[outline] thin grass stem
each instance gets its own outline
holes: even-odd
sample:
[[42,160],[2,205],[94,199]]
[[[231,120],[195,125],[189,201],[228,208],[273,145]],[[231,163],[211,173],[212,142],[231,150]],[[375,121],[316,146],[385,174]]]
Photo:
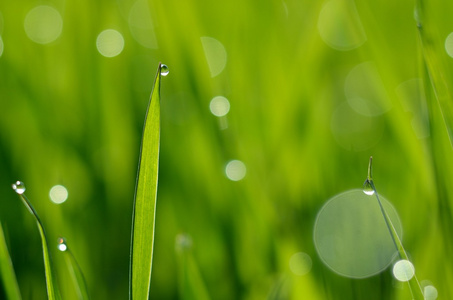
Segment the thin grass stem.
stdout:
[[[408,256],[399,237],[397,232],[389,216],[384,208],[380,199],[372,178],[371,174],[372,170],[372,157],[370,157],[368,169],[368,173],[366,181],[373,190],[383,216],[391,237],[396,248],[400,258],[409,261]],[[414,273],[414,276],[408,281],[410,289],[412,296],[415,300],[423,300],[424,298],[422,290],[420,285]]]
[[48,297],[49,300],[57,300],[61,299],[57,285],[55,276],[53,272],[46,234],[42,223],[36,211],[28,199],[22,191],[18,191],[17,185],[22,184],[21,182],[16,182],[16,184],[13,184],[13,189],[14,189],[25,206],[35,218],[41,238],[43,250],[44,265],[45,269],[46,285]]

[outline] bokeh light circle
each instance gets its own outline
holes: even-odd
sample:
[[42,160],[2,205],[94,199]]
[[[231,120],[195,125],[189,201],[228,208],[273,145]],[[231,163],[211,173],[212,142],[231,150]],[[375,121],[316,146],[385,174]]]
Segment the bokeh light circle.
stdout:
[[393,274],[396,279],[403,282],[409,281],[415,274],[415,270],[413,265],[410,261],[406,260],[400,260],[395,263],[395,264],[393,268]]
[[1,35],[0,38],[0,57],[1,57],[3,53],[4,47],[3,41]]
[[423,289],[423,292],[425,300],[434,300],[438,298],[438,292],[436,288],[434,286],[430,285],[426,285]]
[[68,197],[68,192],[66,188],[64,186],[60,185],[55,185],[50,189],[49,196],[51,201],[56,204],[60,204],[66,201]]
[[242,161],[238,160],[233,160],[227,163],[225,170],[225,173],[228,178],[233,181],[237,181],[241,180],[245,177],[246,173],[246,167],[244,163]]
[[218,117],[220,117],[224,116],[229,112],[230,108],[230,104],[227,98],[226,98],[222,96],[216,96],[211,100],[210,105],[210,110],[212,114]]
[[[314,243],[319,256],[325,265],[340,275],[352,278],[366,278],[380,273],[390,265],[396,253],[396,249],[386,224],[375,195],[370,196],[365,194],[361,189],[355,189],[337,195],[326,202],[317,215],[314,228]],[[384,197],[380,196],[381,201],[400,237],[402,236],[401,224],[398,216],[394,208]]]
[[325,3],[320,12],[317,25],[320,36],[325,43],[334,49],[342,51],[346,51],[354,49],[362,45],[367,39],[363,26],[356,8],[353,2],[329,0]]
[[392,104],[386,92],[384,84],[376,66],[371,60],[360,64],[351,69],[345,80],[345,95],[350,106],[352,108],[359,114],[367,116],[376,116],[381,115],[391,109]]
[[447,37],[445,41],[445,49],[448,55],[453,58],[453,32],[452,31]]
[[121,33],[113,29],[108,29],[101,32],[98,36],[96,41],[96,45],[99,53],[105,57],[114,57],[118,55],[123,51],[125,42],[123,37]]
[[61,16],[59,12],[53,7],[44,5],[41,5],[34,8],[29,11],[25,18],[24,24],[24,28],[26,33],[30,40],[36,43],[43,44],[47,44],[52,42],[56,40],[61,34],[63,27],[63,21]]
[[311,257],[307,254],[303,252],[299,252],[292,255],[289,261],[289,266],[291,271],[296,275],[301,276],[305,275],[309,273],[312,267],[312,261]]
[[211,37],[200,37],[202,45],[208,65],[212,78],[220,74],[224,69],[226,65],[227,61],[227,53],[225,48],[221,42]]

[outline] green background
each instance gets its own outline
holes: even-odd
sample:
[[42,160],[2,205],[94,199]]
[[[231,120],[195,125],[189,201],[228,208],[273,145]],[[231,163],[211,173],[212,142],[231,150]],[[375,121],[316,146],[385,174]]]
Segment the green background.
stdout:
[[[150,298],[156,299],[249,299],[411,299],[407,284],[396,283],[389,269],[379,275],[360,280],[341,277],[325,267],[317,256],[313,242],[313,227],[317,213],[326,200],[347,189],[360,188],[366,177],[369,155],[374,157],[374,181],[379,192],[392,202],[400,216],[404,232],[404,244],[413,261],[419,280],[429,280],[438,290],[440,299],[453,299],[452,224],[452,150],[438,104],[430,89],[402,99],[397,91],[402,82],[425,77],[412,1],[363,1],[333,0],[337,9],[326,18],[320,18],[327,2],[307,0],[231,1],[141,1],[137,23],[146,37],[153,33],[157,42],[152,49],[139,44],[129,23],[134,1],[0,1],[0,34],[3,44],[0,59],[0,214],[23,299],[44,299],[46,295],[42,250],[36,224],[9,185],[16,180],[25,181],[28,195],[46,227],[64,299],[76,299],[75,291],[61,253],[56,249],[57,237],[64,236],[85,274],[92,299],[127,299],[132,205],[143,121],[151,87],[159,61],[168,65],[171,74],[162,78],[161,99],[162,108],[161,151],[154,260]],[[345,83],[353,67],[371,61],[380,78],[370,82],[388,99],[385,111],[372,116],[360,115],[348,105]],[[443,78],[448,86],[453,82],[448,74],[453,64],[443,45],[453,27],[453,2],[433,0],[426,3],[423,12],[431,42],[446,74]],[[29,40],[23,26],[28,12],[39,5],[51,5],[62,15],[62,34],[52,43],[42,45]],[[105,29],[115,29],[124,36],[124,49],[117,57],[105,58],[96,49],[96,36]],[[222,43],[227,54],[225,69],[213,78],[201,37],[211,37]],[[227,97],[232,107],[225,119],[229,128],[221,130],[219,119],[211,114],[208,103],[217,95]],[[289,271],[289,260],[295,252],[306,252],[314,263],[308,275],[298,276]],[[234,158],[243,161],[248,170],[243,180],[234,183],[225,176],[225,165]],[[61,205],[52,204],[48,195],[51,186],[62,183],[69,191],[69,199]],[[323,40],[323,33],[338,41],[359,41],[350,50],[336,49]],[[421,123],[428,132],[420,138],[411,123],[422,114],[430,119]],[[189,235],[193,245],[187,250],[175,251],[175,240],[185,242],[183,234]],[[371,96],[375,90],[353,83]],[[323,25],[333,31],[325,33]]]

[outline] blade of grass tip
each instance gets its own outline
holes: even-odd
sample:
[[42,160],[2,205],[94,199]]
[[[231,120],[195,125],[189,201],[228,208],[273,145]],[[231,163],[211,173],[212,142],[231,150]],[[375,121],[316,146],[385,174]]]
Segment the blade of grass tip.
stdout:
[[6,296],[8,300],[17,300],[21,299],[21,296],[19,288],[12,263],[8,250],[3,230],[1,223],[0,224],[0,275],[2,279],[3,284]]
[[82,270],[76,260],[75,257],[67,244],[65,238],[59,238],[57,248],[62,252],[64,252],[65,259],[70,273],[77,291],[78,297],[83,300],[90,299],[89,296],[88,289],[85,278],[83,274]]
[[153,250],[154,244],[155,220],[155,214],[157,195],[159,154],[160,134],[160,86],[161,76],[166,76],[168,73],[167,65],[159,64],[157,71],[148,106],[145,119],[142,137],[133,210],[132,223],[130,265],[130,286],[129,291],[130,299],[139,300],[148,300],[151,280]]
[[[395,228],[389,216],[383,206],[376,189],[372,177],[372,157],[370,157],[368,169],[368,173],[367,178],[365,182],[364,192],[370,195],[374,194],[378,202],[381,212],[383,216],[388,229],[396,248],[401,259],[409,261],[408,256],[406,252]],[[414,300],[424,300],[424,298],[421,287],[415,275],[408,281],[408,283]],[[369,194],[366,189],[367,187],[371,187],[373,193]]]
[[190,236],[186,234],[179,234],[176,238],[175,247],[179,271],[179,294],[181,299],[186,300],[209,300],[210,298],[207,289],[200,272],[198,265],[191,252],[192,246],[192,240]]
[[25,190],[25,186],[23,182],[18,181],[12,185],[12,187],[22,201],[25,206],[34,217],[37,223],[42,243],[45,272],[47,292],[49,300],[61,299],[57,286],[56,281],[55,275],[53,273],[50,256],[48,248],[48,244],[44,228],[42,223],[38,215],[28,199],[24,194]]
[[415,15],[417,23],[419,44],[422,51],[422,56],[427,68],[429,78],[442,113],[443,120],[447,130],[451,146],[453,147],[453,116],[452,87],[449,83],[452,79],[446,68],[447,64],[443,62],[438,50],[435,45],[434,36],[425,26],[426,15],[424,11],[424,4],[422,0],[416,0]]

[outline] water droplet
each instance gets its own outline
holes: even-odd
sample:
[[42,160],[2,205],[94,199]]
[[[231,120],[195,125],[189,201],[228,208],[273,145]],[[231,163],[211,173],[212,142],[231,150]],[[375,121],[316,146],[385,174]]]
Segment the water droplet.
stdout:
[[58,243],[57,248],[61,251],[63,252],[67,250],[68,248],[66,242],[67,241],[63,238],[58,238]]
[[364,183],[363,188],[363,192],[367,195],[374,195],[375,192],[372,186],[370,181],[367,179]]
[[163,64],[161,66],[161,70],[160,72],[162,76],[167,76],[169,73],[169,69],[167,65]]
[[18,194],[22,194],[24,193],[26,189],[24,183],[20,181],[16,181],[16,182],[12,184],[12,187],[14,191]]

